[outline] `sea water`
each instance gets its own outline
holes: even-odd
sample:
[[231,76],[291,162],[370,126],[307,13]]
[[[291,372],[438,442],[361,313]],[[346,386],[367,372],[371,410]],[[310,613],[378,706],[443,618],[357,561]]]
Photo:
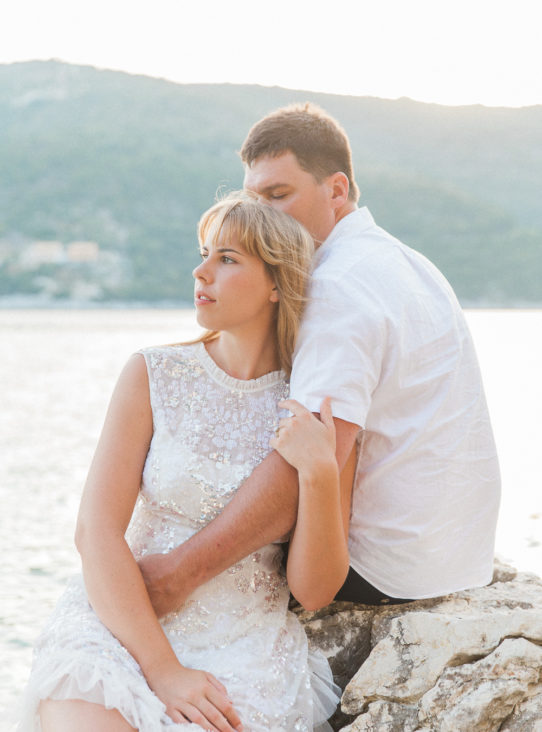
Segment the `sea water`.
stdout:
[[[72,542],[80,494],[115,380],[130,354],[143,346],[187,340],[198,332],[192,310],[129,310],[0,310],[0,381],[2,392],[0,404],[0,599],[0,730],[23,687],[30,668],[32,643],[70,576],[79,570],[79,559]],[[503,480],[503,498],[497,537],[497,552],[520,569],[542,573],[542,472],[541,465],[542,349],[542,310],[469,310],[467,316],[477,348],[500,457]]]

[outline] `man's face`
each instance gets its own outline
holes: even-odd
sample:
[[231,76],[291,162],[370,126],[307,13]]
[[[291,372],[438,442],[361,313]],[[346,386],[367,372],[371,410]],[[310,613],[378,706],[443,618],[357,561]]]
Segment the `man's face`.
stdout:
[[262,156],[246,167],[244,183],[244,188],[254,192],[270,205],[290,215],[304,225],[313,238],[316,246],[320,245],[329,235],[335,224],[335,208],[332,203],[333,197],[333,188],[328,177],[319,184],[312,174],[302,169],[293,153],[288,151],[277,157]]

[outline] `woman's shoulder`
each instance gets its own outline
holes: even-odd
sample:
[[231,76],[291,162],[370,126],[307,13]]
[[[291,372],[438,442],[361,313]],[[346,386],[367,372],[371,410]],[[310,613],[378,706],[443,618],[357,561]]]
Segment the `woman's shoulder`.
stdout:
[[196,344],[174,344],[145,347],[136,352],[132,358],[138,360],[141,368],[145,371],[153,414],[156,422],[164,408],[170,412],[173,406],[173,413],[169,415],[168,419],[173,419],[172,426],[176,426],[175,408],[181,403],[183,394],[190,394],[201,377],[203,370],[197,356],[198,349]]
[[140,349],[136,352],[146,357],[153,356],[164,358],[168,358],[179,359],[193,357],[200,344],[198,343],[176,343],[174,344],[166,344],[147,346]]
[[173,370],[178,374],[179,369],[190,369],[198,368],[200,363],[199,354],[201,343],[193,344],[172,344],[151,346],[140,349],[135,353],[143,356],[147,365],[147,369],[151,372],[160,371],[168,371]]

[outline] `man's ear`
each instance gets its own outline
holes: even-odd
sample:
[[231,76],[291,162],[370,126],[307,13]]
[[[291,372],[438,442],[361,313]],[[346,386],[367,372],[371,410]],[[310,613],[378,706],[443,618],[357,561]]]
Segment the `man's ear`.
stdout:
[[342,172],[336,172],[329,177],[329,182],[331,190],[331,200],[334,208],[339,208],[348,202],[349,188],[349,184],[348,177]]
[[278,289],[276,286],[272,289],[269,300],[274,303],[278,302],[279,300],[279,294]]

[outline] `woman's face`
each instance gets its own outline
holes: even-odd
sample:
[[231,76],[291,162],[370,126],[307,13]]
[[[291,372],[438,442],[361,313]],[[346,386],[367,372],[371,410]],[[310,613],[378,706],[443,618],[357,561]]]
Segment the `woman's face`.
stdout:
[[272,279],[266,270],[263,261],[256,256],[249,254],[241,247],[236,236],[230,236],[222,232],[216,243],[207,240],[201,248],[202,262],[192,271],[195,278],[195,302],[198,323],[206,329],[230,332],[236,335],[267,332],[272,327],[274,310],[278,295]]

